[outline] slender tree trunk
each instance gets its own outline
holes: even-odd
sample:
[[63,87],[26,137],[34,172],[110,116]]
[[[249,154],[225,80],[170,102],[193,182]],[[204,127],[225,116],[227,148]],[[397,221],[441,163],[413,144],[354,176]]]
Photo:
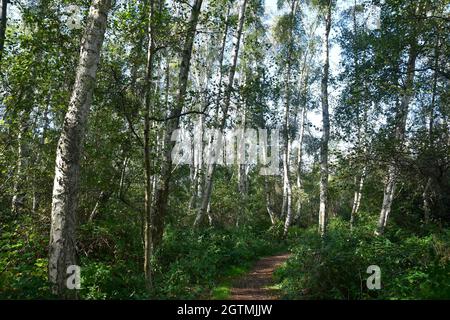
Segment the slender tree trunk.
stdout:
[[[435,117],[434,113],[436,97],[438,72],[434,71],[433,79],[432,94],[432,99],[430,107],[429,121],[428,130],[429,139],[428,144],[429,144],[429,148],[433,148],[434,144],[433,136],[434,124]],[[429,223],[431,211],[432,191],[433,181],[431,176],[429,176],[425,185],[423,195],[424,222]],[[436,36],[436,39],[434,53],[435,57],[434,62],[434,70],[438,70],[439,58],[439,36]]]
[[125,177],[128,165],[130,158],[127,156],[125,156],[122,167],[120,176],[119,187],[118,195],[120,199],[122,197],[125,181]]
[[230,10],[231,6],[229,4],[227,11],[225,23],[222,40],[222,43],[219,55],[219,71],[218,88],[215,106],[216,108],[216,119],[214,120],[218,121],[218,116],[220,108],[222,87],[224,70],[223,65],[224,56],[226,43],[227,43],[227,38],[229,27],[229,20]]
[[[201,192],[201,186],[203,178],[203,150],[204,144],[203,139],[205,115],[201,114],[193,122],[193,127],[190,133],[191,137],[191,160],[190,167],[191,189],[191,197],[189,203],[189,209],[194,212],[198,209],[198,205]],[[206,67],[208,71],[203,73],[200,68],[197,73],[205,75],[202,80],[200,76],[195,77],[197,85],[200,89],[204,84],[204,91],[207,92],[210,87],[210,81],[212,77],[211,69],[212,71],[211,64],[207,64]],[[198,111],[202,111],[209,103],[209,99],[208,94],[204,94],[202,102],[199,106]],[[211,49],[209,44],[207,49]]]
[[[192,143],[191,150],[191,160],[190,169],[191,191],[191,197],[189,203],[189,208],[190,210],[194,210],[196,208],[197,200],[198,185],[199,175],[200,171],[198,166],[197,165],[195,157],[195,145],[196,144]],[[194,134],[191,134],[191,140],[195,139],[195,138]]]
[[[364,181],[364,177],[365,167],[364,167],[361,174],[355,176],[354,181],[355,185],[354,196],[350,218],[350,229],[353,229],[356,217],[359,207],[362,195],[362,190]],[[359,71],[358,51],[354,42],[354,48],[353,52],[354,60],[354,69],[356,80],[356,82],[360,82]],[[352,14],[353,16],[353,32],[355,39],[358,37],[357,20],[357,14],[356,16],[357,8],[357,0],[355,0]],[[360,110],[358,105],[357,107],[357,123],[358,147],[361,146],[361,133],[360,114]]]
[[176,100],[176,105],[171,113],[171,119],[167,123],[167,128],[164,139],[163,156],[161,175],[155,195],[154,228],[154,236],[153,241],[155,247],[161,242],[164,229],[164,222],[167,210],[169,190],[172,168],[171,152],[173,144],[171,140],[172,134],[177,128],[179,124],[179,118],[184,106],[188,80],[193,45],[198,21],[203,0],[195,0],[191,12],[190,18],[188,24],[188,30],[185,39],[181,59],[178,84],[179,91]]
[[4,49],[5,35],[7,23],[7,6],[9,2],[9,0],[1,0],[0,15],[0,71],[1,69],[1,65],[3,54]]
[[[40,204],[40,200],[42,192],[39,188],[40,181],[46,169],[43,160],[43,152],[39,151],[37,154],[36,162],[38,166],[38,170],[33,173],[33,192],[32,213],[37,214]],[[46,143],[46,138],[50,120],[48,117],[49,109],[50,107],[51,95],[49,95],[47,101],[45,109],[43,113],[43,124],[42,133],[39,140],[40,146],[44,146]]]
[[201,193],[201,186],[203,171],[203,136],[204,120],[204,116],[200,114],[199,118],[198,125],[194,126],[194,131],[192,137],[193,144],[191,149],[192,155],[192,162],[191,185],[191,197],[189,205],[190,210],[196,210],[198,207],[198,200]]
[[270,218],[272,225],[275,225],[277,220],[276,217],[276,215],[273,209],[272,199],[271,198],[271,194],[268,183],[267,178],[267,176],[265,176],[264,179],[264,187],[266,203],[266,209]]
[[297,152],[297,175],[296,186],[298,191],[298,195],[296,213],[296,219],[300,218],[302,202],[301,199],[301,191],[303,187],[302,178],[302,166],[303,162],[302,157],[302,150],[304,134],[304,130],[306,118],[306,105],[303,105],[301,115],[300,125],[299,132],[298,149]]
[[288,228],[292,219],[292,190],[289,172],[290,152],[289,124],[291,92],[291,85],[292,49],[291,47],[293,39],[293,32],[295,17],[297,6],[297,1],[293,1],[291,5],[290,16],[290,21],[291,25],[289,33],[288,42],[287,63],[285,83],[284,85],[285,89],[284,118],[284,141],[283,164],[283,198],[281,212],[281,216],[285,217],[284,234],[287,234]]
[[79,171],[81,152],[88,114],[92,101],[92,97],[95,84],[95,79],[100,58],[100,53],[107,24],[107,15],[111,5],[111,0],[94,0],[91,5],[86,29],[81,44],[80,56],[76,74],[76,78],[68,110],[65,117],[61,134],[57,148],[54,184],[53,188],[49,258],[49,276],[52,292],[57,295],[65,298],[76,297],[76,291],[66,289],[67,268],[71,265],[76,265],[76,236],[75,232],[77,217],[76,213],[77,207]]
[[90,215],[88,221],[91,222],[94,220],[98,213],[98,211],[101,205],[107,202],[110,197],[112,194],[112,192],[109,192],[101,191],[99,195],[98,199],[94,206],[93,210],[92,210]]
[[154,0],[150,0],[148,3],[149,6],[148,10],[148,34],[147,57],[145,80],[143,90],[144,97],[143,102],[144,112],[144,170],[145,182],[144,205],[144,270],[147,290],[151,290],[153,285],[152,276],[153,239],[152,241],[153,231],[153,225],[151,209],[152,201],[152,182],[151,157],[150,134],[150,117],[153,91],[154,87],[152,81],[154,66],[155,40],[154,37]]
[[[413,95],[414,78],[416,58],[417,58],[416,44],[415,43],[411,45],[407,66],[405,87],[403,91],[399,108],[396,115],[395,141],[399,144],[399,148],[402,149],[406,126],[406,122],[407,118],[410,101]],[[379,218],[377,230],[375,232],[376,235],[380,235],[383,233],[386,226],[388,217],[390,213],[394,195],[398,169],[396,163],[390,163],[388,170],[388,174],[385,183],[383,202]]]
[[246,115],[246,104],[244,101],[243,106],[241,113],[241,121],[242,133],[240,139],[242,145],[243,151],[242,155],[239,153],[242,157],[239,162],[238,167],[238,189],[239,193],[242,198],[243,206],[245,203],[247,192],[247,182],[248,184],[247,177],[247,168],[245,151],[246,145],[245,137]]
[[26,188],[25,184],[27,176],[26,172],[28,164],[28,146],[27,137],[29,117],[29,113],[24,111],[20,115],[20,124],[18,136],[17,160],[16,165],[16,171],[14,179],[13,191],[12,204],[12,213],[16,215],[20,214],[24,208],[25,204],[26,196]]
[[[247,0],[242,0],[239,14],[239,18],[238,27],[236,33],[236,37],[235,41],[233,45],[234,49],[233,51],[232,62],[229,73],[228,83],[225,92],[224,102],[223,107],[223,115],[220,127],[220,130],[224,130],[226,122],[228,111],[230,104],[234,78],[236,69],[239,52],[240,43],[245,17],[245,13],[247,2]],[[201,205],[194,222],[194,227],[198,227],[202,222],[207,212],[208,205],[210,201],[211,194],[213,182],[213,177],[215,170],[215,164],[213,163],[208,165],[205,180],[204,191],[201,203]]]
[[330,0],[327,7],[327,12],[325,20],[325,59],[321,86],[322,120],[323,123],[320,158],[320,193],[319,216],[319,232],[321,236],[324,236],[326,232],[327,221],[328,201],[328,146],[330,131],[328,96],[329,61],[329,35],[331,27],[331,0]]
[[290,62],[288,62],[287,74],[286,76],[285,85],[286,95],[285,99],[284,122],[284,141],[283,164],[283,193],[282,216],[286,217],[285,221],[284,230],[284,234],[287,234],[288,229],[292,219],[292,210],[291,199],[292,201],[291,193],[292,195],[291,184],[289,174],[290,151],[289,126],[290,100],[290,79],[291,69]]
[[350,227],[353,228],[355,221],[356,217],[358,213],[361,201],[362,195],[362,191],[364,183],[366,168],[367,167],[364,167],[360,176],[359,177],[355,177],[355,182],[356,188],[354,193],[354,197],[351,214],[350,223]]
[[429,223],[431,210],[431,194],[430,196],[431,182],[432,184],[431,178],[428,178],[422,195],[423,197],[423,203],[424,217],[424,221],[425,223]]

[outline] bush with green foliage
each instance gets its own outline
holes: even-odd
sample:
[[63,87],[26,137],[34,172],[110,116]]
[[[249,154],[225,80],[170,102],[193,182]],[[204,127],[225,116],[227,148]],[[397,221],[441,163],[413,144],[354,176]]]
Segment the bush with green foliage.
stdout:
[[20,222],[12,223],[2,223],[0,226],[0,299],[17,299],[46,298],[50,298],[49,288],[47,280],[47,248],[48,240],[46,236],[48,233],[46,228],[41,228],[37,225],[33,224],[33,220],[26,215]]
[[[293,230],[290,235],[291,248],[293,255],[282,268],[276,272],[276,277],[281,283],[282,290],[285,298],[294,299],[450,299],[450,233],[446,230],[419,236],[407,232],[397,227],[391,227],[385,236],[374,237],[375,219],[362,222],[350,232],[348,223],[337,218],[330,221],[329,231],[325,239],[320,238],[315,227],[304,230]],[[371,275],[366,273],[367,269],[371,265],[378,265],[381,270],[381,290],[367,290],[366,279]]]

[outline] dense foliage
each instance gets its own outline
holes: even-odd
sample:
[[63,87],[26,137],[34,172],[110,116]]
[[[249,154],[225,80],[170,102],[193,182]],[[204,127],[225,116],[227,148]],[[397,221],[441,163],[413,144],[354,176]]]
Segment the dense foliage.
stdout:
[[[385,237],[373,237],[373,229],[375,222],[369,219],[349,233],[348,224],[340,219],[331,221],[330,229],[325,242],[318,236],[315,229],[301,230],[292,230],[292,238],[291,249],[293,256],[284,267],[278,270],[276,274],[285,298],[290,299],[450,299],[450,285],[448,281],[450,274],[450,242],[448,230],[424,230],[417,235],[398,227],[386,233]],[[366,280],[370,274],[366,271],[370,265],[379,265],[381,272],[381,290],[368,290]]]

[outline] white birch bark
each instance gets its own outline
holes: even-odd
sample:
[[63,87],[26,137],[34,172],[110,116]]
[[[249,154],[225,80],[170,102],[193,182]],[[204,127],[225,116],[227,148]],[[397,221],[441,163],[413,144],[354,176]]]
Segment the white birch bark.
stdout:
[[284,118],[284,140],[283,163],[283,193],[282,212],[282,216],[286,217],[285,221],[284,232],[286,234],[292,218],[292,207],[291,203],[292,199],[292,191],[289,173],[290,163],[290,152],[289,129],[289,122],[290,100],[290,64],[288,67],[286,80],[285,87],[286,92]]
[[3,55],[4,49],[5,35],[7,23],[7,7],[9,0],[1,0],[0,13],[0,71],[1,69],[1,63]]
[[144,98],[143,101],[143,109],[145,110],[144,121],[144,168],[145,184],[144,207],[145,212],[144,217],[144,270],[147,290],[151,290],[153,285],[152,272],[153,242],[153,222],[151,209],[152,207],[152,190],[151,156],[150,133],[151,127],[150,118],[153,89],[154,87],[152,81],[154,66],[155,39],[154,38],[154,21],[153,17],[154,11],[154,0],[148,2],[149,6],[148,29],[147,59],[145,77],[145,81],[143,89]]
[[[285,89],[284,118],[284,139],[283,162],[283,194],[282,201],[281,216],[285,217],[284,232],[286,234],[292,219],[292,189],[289,172],[290,170],[290,146],[289,127],[289,123],[291,96],[291,83],[292,61],[291,63],[292,55],[292,50],[288,49],[287,63],[285,83],[284,85]],[[290,26],[288,41],[288,46],[290,46],[293,39],[293,31],[296,11],[297,9],[297,1],[293,1],[291,5],[290,16],[291,28]]]
[[350,222],[350,227],[353,228],[355,221],[356,217],[358,213],[361,201],[362,196],[362,192],[364,184],[366,169],[364,165],[361,175],[359,177],[355,177],[355,181],[356,187],[354,194],[354,196],[352,208]]
[[52,292],[60,297],[67,298],[76,296],[75,290],[68,290],[66,286],[67,266],[76,265],[76,230],[79,171],[82,143],[85,132],[87,119],[92,100],[93,91],[95,84],[95,79],[100,58],[100,54],[107,23],[107,15],[111,5],[111,0],[94,0],[91,5],[84,35],[81,42],[80,58],[76,72],[76,78],[69,104],[68,110],[65,117],[61,134],[57,147],[52,202],[49,261],[49,277]]
[[331,2],[330,0],[327,6],[327,11],[325,19],[325,35],[324,48],[325,58],[321,86],[322,121],[323,125],[322,132],[320,159],[320,193],[319,216],[319,232],[321,236],[324,236],[326,232],[328,204],[328,146],[330,131],[328,97],[329,60],[329,35],[331,27]]
[[[429,148],[433,147],[434,143],[433,136],[435,116],[435,107],[437,86],[438,72],[434,71],[433,79],[432,94],[432,99],[430,107],[429,121],[428,128],[429,142]],[[424,221],[425,223],[429,223],[430,219],[431,209],[433,180],[431,176],[429,176],[425,185],[424,190],[422,195],[423,199]],[[435,57],[434,62],[434,70],[437,70],[439,66],[439,37],[436,37],[434,53]]]
[[17,215],[21,213],[25,206],[26,196],[26,183],[27,177],[26,172],[28,164],[28,143],[27,141],[29,114],[28,112],[20,112],[20,121],[19,132],[17,138],[18,143],[17,150],[16,172],[15,172],[13,188],[12,206],[11,209],[13,214]]

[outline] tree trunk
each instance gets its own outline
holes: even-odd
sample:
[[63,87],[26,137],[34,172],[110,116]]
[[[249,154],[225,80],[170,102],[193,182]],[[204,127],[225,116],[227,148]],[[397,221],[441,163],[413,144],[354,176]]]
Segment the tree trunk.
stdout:
[[355,182],[356,188],[354,193],[354,197],[351,214],[350,223],[350,227],[353,228],[357,214],[359,210],[362,195],[362,191],[364,183],[366,168],[367,167],[364,167],[360,176],[359,177],[355,177]]
[[1,69],[1,65],[3,54],[4,49],[5,35],[7,23],[7,7],[9,0],[1,0],[0,15],[0,71]]
[[[437,86],[438,72],[434,71],[433,78],[432,94],[432,98],[430,108],[428,131],[429,138],[428,145],[429,143],[429,148],[433,148],[434,144],[433,136],[435,115],[434,113],[436,98]],[[423,195],[424,223],[428,224],[430,220],[431,209],[432,195],[433,180],[431,176],[429,176],[425,185]],[[439,62],[439,36],[436,36],[435,46],[434,53],[435,57],[434,62],[434,70],[437,70]]]
[[153,77],[155,45],[154,32],[154,0],[149,0],[148,34],[147,57],[146,71],[143,92],[144,96],[143,103],[143,107],[145,111],[144,116],[144,171],[145,181],[144,204],[144,270],[146,281],[146,287],[149,292],[152,288],[152,271],[153,243],[152,237],[153,233],[153,224],[151,211],[152,185],[152,180],[150,146],[150,118],[153,90],[152,77]]
[[76,236],[75,232],[77,216],[76,215],[78,195],[78,187],[80,160],[87,119],[91,104],[97,70],[99,62],[101,49],[107,24],[107,15],[111,5],[111,0],[94,0],[90,8],[86,29],[81,44],[80,56],[76,74],[76,78],[68,109],[66,114],[57,148],[52,203],[49,260],[49,279],[53,293],[63,298],[76,297],[76,290],[68,290],[66,285],[67,271],[68,266],[76,264]]
[[243,106],[241,113],[241,125],[242,131],[240,139],[242,145],[243,151],[242,153],[238,152],[240,158],[242,155],[242,157],[238,163],[238,190],[242,201],[242,205],[246,204],[245,203],[247,192],[247,183],[248,185],[247,176],[247,168],[245,151],[246,149],[246,138],[245,134],[246,118],[246,104],[244,101]]
[[12,214],[17,215],[21,213],[25,206],[26,194],[26,187],[25,183],[27,178],[26,172],[28,163],[28,144],[27,140],[29,116],[29,112],[24,111],[20,113],[20,124],[18,136],[17,138],[18,142],[17,153],[16,172],[14,178],[13,192],[12,203]]
[[[281,216],[285,217],[284,234],[287,234],[288,228],[292,219],[292,190],[289,173],[290,149],[289,123],[291,91],[290,84],[291,79],[292,53],[292,49],[288,47],[287,58],[287,63],[285,83],[284,85],[285,89],[284,129],[283,127],[284,135],[283,169],[283,194],[282,201]],[[293,39],[293,32],[295,17],[297,6],[297,1],[293,1],[291,5],[290,16],[291,24],[291,28],[289,32],[288,42],[287,46],[291,46]]]
[[182,53],[178,84],[179,91],[176,100],[176,105],[171,113],[171,119],[167,123],[167,128],[164,139],[163,156],[161,172],[161,177],[156,189],[155,196],[154,223],[154,235],[153,242],[155,247],[159,244],[162,239],[164,228],[164,222],[167,210],[169,190],[172,168],[172,163],[171,154],[173,143],[171,140],[172,134],[177,128],[179,124],[179,118],[184,106],[191,59],[192,53],[192,49],[196,32],[197,25],[203,0],[195,0],[194,4],[192,7],[190,18],[188,24],[188,30],[186,35]]
[[218,116],[220,108],[221,96],[221,90],[223,79],[224,70],[223,65],[224,56],[227,37],[228,33],[229,25],[229,19],[231,7],[232,6],[228,5],[224,29],[223,34],[221,49],[219,55],[219,70],[218,89],[217,96],[215,104],[216,110],[216,119],[214,120],[218,121]]
[[[247,0],[242,0],[239,15],[239,19],[235,42],[233,45],[234,49],[233,52],[232,63],[230,69],[227,87],[226,87],[224,100],[223,111],[223,115],[220,127],[220,130],[224,130],[226,122],[227,115],[230,104],[234,78],[236,69],[239,52],[240,43],[245,17],[245,13],[247,2]],[[194,227],[198,227],[202,222],[207,212],[208,205],[210,201],[211,194],[213,181],[213,177],[215,169],[215,163],[208,164],[205,180],[204,188],[204,192],[202,198],[201,205],[194,222]]]
[[329,116],[328,97],[329,60],[329,35],[331,27],[331,1],[329,1],[327,8],[327,15],[325,19],[325,59],[322,79],[321,84],[321,94],[322,114],[323,130],[321,142],[320,161],[320,193],[319,216],[319,232],[321,236],[324,236],[326,232],[327,221],[328,199],[328,146],[330,130]]
[[264,187],[266,203],[266,209],[270,218],[272,225],[275,225],[277,220],[276,217],[276,215],[273,209],[272,199],[271,198],[271,194],[268,183],[267,178],[267,176],[264,176]]
[[292,198],[291,196],[292,192],[289,174],[290,148],[289,133],[289,122],[290,100],[290,80],[291,72],[290,61],[288,64],[287,73],[285,83],[285,96],[286,94],[285,101],[284,128],[284,141],[283,164],[283,193],[282,212],[282,216],[285,216],[284,234],[287,234],[288,229],[290,225],[292,218],[292,207],[291,202]]
[[[43,151],[38,151],[36,158],[36,162],[38,169],[34,171],[33,176],[33,180],[32,184],[33,192],[32,211],[33,215],[38,213],[42,191],[39,189],[41,178],[44,174],[46,169],[43,159],[44,158]],[[39,140],[40,145],[43,146],[46,144],[47,131],[49,126],[50,120],[48,116],[50,105],[49,106],[51,99],[51,95],[49,95],[47,101],[45,109],[43,113],[43,124],[42,133]]]
[[91,222],[94,220],[98,213],[98,211],[101,205],[107,202],[108,200],[112,194],[112,192],[110,191],[104,192],[106,191],[101,191],[99,195],[98,199],[94,207],[89,216],[88,221]]
[[193,143],[191,151],[192,155],[191,190],[191,197],[189,205],[190,210],[194,210],[198,209],[198,200],[201,193],[201,189],[203,170],[203,141],[204,119],[204,115],[200,114],[198,124],[194,126],[192,138]]
[[428,177],[427,182],[424,188],[423,195],[423,203],[424,217],[424,221],[426,224],[429,223],[430,219],[431,207],[431,185],[432,181],[430,177],[429,179]]
[[300,124],[299,135],[297,155],[297,177],[296,184],[298,195],[296,213],[296,218],[294,219],[299,219],[301,212],[301,207],[302,203],[301,198],[301,191],[303,187],[301,172],[302,168],[303,161],[302,160],[302,150],[304,134],[304,130],[306,118],[306,105],[303,105],[302,110]]

